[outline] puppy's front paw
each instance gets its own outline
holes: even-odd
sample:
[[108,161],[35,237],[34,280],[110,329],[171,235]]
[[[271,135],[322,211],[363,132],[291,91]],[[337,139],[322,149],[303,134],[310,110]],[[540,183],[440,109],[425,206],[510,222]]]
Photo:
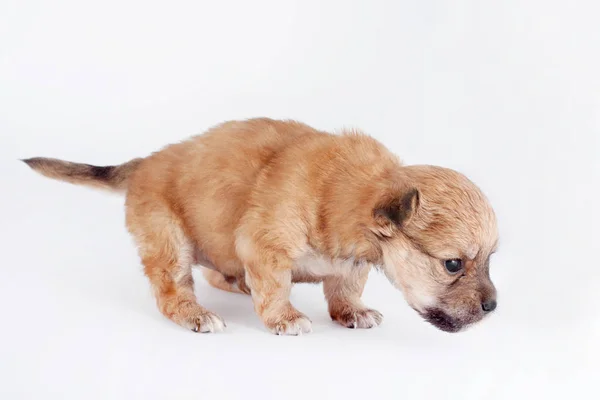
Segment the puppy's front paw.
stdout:
[[343,326],[353,329],[362,328],[367,329],[378,326],[383,322],[383,315],[376,310],[364,308],[365,309],[347,309],[341,312],[331,314],[332,319]]
[[282,320],[268,327],[274,334],[279,335],[295,335],[293,336],[301,335],[305,333],[310,333],[312,330],[312,323],[307,317],[303,316],[298,316],[288,320]]

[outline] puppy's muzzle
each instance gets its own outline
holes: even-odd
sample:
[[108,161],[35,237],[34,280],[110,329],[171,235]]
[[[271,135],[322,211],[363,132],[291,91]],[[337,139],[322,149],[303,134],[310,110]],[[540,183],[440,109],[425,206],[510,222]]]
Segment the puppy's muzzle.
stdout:
[[495,310],[497,306],[497,302],[495,298],[490,298],[481,302],[482,312],[470,314],[469,317],[460,319],[452,316],[445,311],[439,308],[426,309],[425,312],[421,312],[420,314],[425,320],[441,330],[447,332],[459,332],[468,326],[481,320],[485,316]]

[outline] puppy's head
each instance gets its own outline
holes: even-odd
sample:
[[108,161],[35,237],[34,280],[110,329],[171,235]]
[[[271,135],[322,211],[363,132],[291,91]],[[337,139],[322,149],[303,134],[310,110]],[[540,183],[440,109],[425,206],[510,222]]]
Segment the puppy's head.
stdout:
[[487,199],[475,185],[463,175],[455,171],[439,167],[427,166],[402,167],[405,174],[401,184],[387,193],[375,209],[376,232],[379,236],[383,255],[383,269],[391,282],[401,290],[410,306],[429,322],[443,331],[456,332],[478,321],[496,308],[496,290],[490,279],[489,271],[491,254],[496,250],[498,235],[495,214]]

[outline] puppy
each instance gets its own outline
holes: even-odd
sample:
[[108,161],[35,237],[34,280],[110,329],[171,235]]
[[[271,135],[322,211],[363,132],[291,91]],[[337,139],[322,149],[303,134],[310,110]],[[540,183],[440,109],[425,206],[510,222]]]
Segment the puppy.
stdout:
[[489,256],[496,250],[498,238],[496,216],[486,197],[468,178],[452,170],[434,166],[405,166],[377,140],[355,131],[336,135],[319,131],[299,122],[263,119],[226,122],[188,140],[169,146],[145,158],[133,160],[121,165],[101,167],[46,158],[31,158],[24,161],[37,172],[54,179],[121,192],[126,195],[126,225],[139,247],[139,254],[154,291],[159,311],[172,321],[196,332],[218,332],[226,327],[221,317],[196,303],[191,266],[200,264],[210,285],[229,291],[250,294],[257,314],[272,333],[293,336],[311,331],[311,320],[292,305],[289,298],[292,285],[298,282],[322,283],[331,319],[349,328],[372,328],[382,323],[382,314],[362,304],[361,295],[371,268],[382,270],[393,285],[402,291],[409,305],[434,326],[446,332],[456,332],[480,320],[496,308],[496,290],[489,276]]

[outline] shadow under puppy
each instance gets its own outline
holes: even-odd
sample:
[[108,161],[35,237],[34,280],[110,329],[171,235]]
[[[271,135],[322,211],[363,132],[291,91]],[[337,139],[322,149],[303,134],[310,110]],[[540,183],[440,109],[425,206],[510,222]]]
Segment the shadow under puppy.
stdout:
[[311,320],[291,304],[289,297],[293,282],[322,282],[332,320],[351,328],[371,328],[382,323],[382,314],[363,305],[361,297],[370,269],[379,268],[404,295],[409,305],[434,326],[452,333],[480,320],[496,307],[496,291],[489,277],[489,257],[496,250],[498,235],[494,211],[481,191],[463,175],[452,170],[434,166],[405,166],[377,140],[360,133],[348,132],[338,135],[322,132],[298,122],[263,118],[223,123],[198,136],[167,147],[143,159],[136,159],[118,166],[100,167],[45,158],[23,160],[33,169],[49,178],[126,193],[126,224],[137,244],[143,265],[154,290],[159,310],[175,323],[197,332],[223,331],[225,324],[222,318],[196,303],[191,267],[200,264],[210,285],[226,290],[251,294],[255,309],[267,328],[277,334],[299,334],[311,331]]

